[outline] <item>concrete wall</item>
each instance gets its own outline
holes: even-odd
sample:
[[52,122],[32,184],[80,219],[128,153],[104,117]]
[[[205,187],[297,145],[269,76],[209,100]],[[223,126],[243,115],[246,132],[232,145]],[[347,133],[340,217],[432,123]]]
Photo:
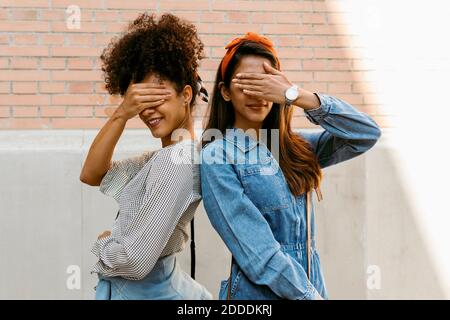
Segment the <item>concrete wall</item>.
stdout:
[[[117,211],[117,205],[114,200],[101,194],[96,187],[84,186],[79,180],[80,169],[97,130],[52,131],[4,131],[0,133],[0,299],[93,299],[96,279],[89,271],[96,259],[89,251],[93,241],[101,231],[109,229]],[[385,132],[379,144],[365,155],[325,170],[325,178],[323,186],[324,201],[317,204],[318,244],[330,298],[339,299],[448,298],[447,283],[443,283],[441,266],[435,265],[415,219],[405,186],[398,174],[393,156],[395,149],[389,142],[389,133]],[[229,253],[210,224],[201,205],[196,216],[197,278],[217,297],[219,281],[225,278],[229,271]],[[159,141],[152,139],[148,130],[125,131],[116,149],[114,159],[136,155],[145,150],[159,148]],[[184,269],[189,272],[189,248],[179,255]],[[73,286],[80,270],[81,288]]]

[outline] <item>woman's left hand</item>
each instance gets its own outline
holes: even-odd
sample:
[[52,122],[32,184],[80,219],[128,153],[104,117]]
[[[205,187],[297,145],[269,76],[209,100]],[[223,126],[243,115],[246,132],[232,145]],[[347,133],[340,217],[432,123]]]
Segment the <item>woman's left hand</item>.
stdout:
[[231,81],[239,88],[243,90],[244,94],[283,105],[285,102],[285,91],[293,85],[284,74],[271,66],[265,62],[263,64],[264,68],[267,73],[243,73],[237,74],[235,79]]

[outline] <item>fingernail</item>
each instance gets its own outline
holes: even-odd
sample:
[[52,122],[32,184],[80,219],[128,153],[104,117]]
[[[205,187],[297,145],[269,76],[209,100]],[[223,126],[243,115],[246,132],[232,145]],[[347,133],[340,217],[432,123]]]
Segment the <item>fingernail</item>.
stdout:
[[240,73],[235,76],[237,77],[241,77],[241,74]]

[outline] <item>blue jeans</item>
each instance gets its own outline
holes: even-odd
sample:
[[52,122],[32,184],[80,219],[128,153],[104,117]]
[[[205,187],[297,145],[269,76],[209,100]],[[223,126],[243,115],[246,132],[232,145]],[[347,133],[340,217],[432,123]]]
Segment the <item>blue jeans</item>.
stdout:
[[105,277],[99,274],[99,281],[96,287],[96,292],[95,299],[98,300],[211,300],[212,296],[207,289],[194,280],[180,268],[175,255],[171,255],[159,259],[150,273],[144,279],[136,281],[125,279],[121,277]]

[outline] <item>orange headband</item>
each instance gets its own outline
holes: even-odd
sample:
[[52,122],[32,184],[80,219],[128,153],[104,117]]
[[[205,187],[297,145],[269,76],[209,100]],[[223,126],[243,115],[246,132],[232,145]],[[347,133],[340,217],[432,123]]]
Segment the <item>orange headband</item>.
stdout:
[[280,69],[280,62],[278,58],[277,54],[273,46],[273,44],[268,38],[264,37],[252,32],[248,32],[244,37],[236,38],[230,42],[226,45],[225,49],[228,49],[225,55],[222,60],[221,67],[221,71],[222,79],[224,79],[226,70],[229,63],[237,50],[243,42],[247,41],[251,41],[256,42],[261,44],[265,47],[274,55],[277,62],[277,68]]

